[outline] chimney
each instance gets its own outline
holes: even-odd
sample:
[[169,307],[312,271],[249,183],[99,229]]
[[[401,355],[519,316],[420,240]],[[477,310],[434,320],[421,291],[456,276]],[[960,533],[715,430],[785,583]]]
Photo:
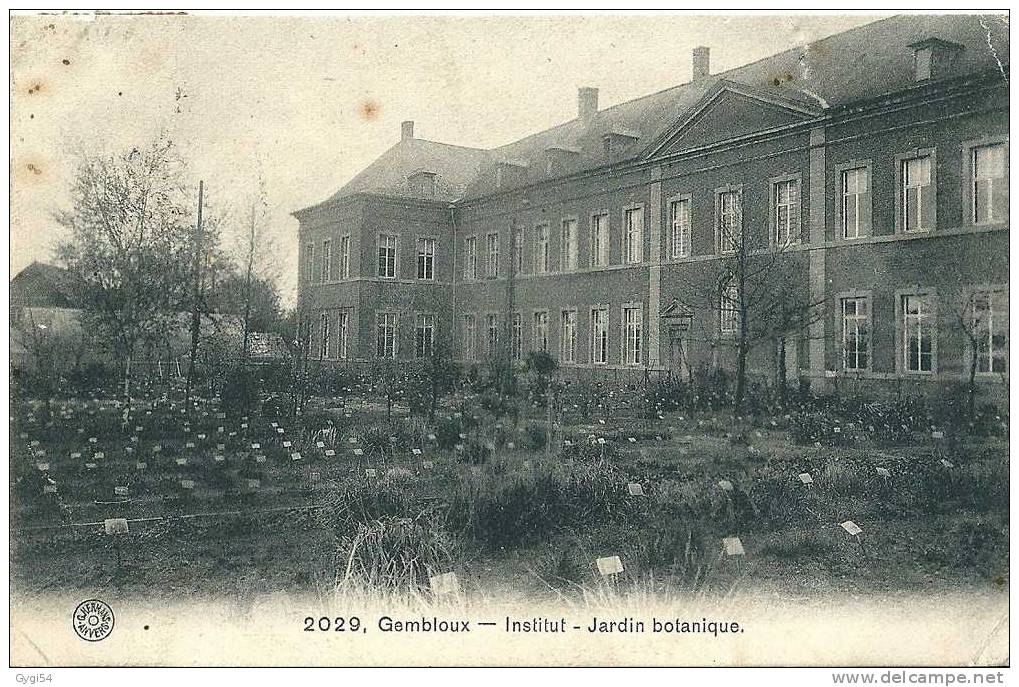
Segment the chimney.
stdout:
[[710,47],[699,46],[692,49],[692,80],[696,81],[710,76]]
[[414,121],[403,121],[401,127],[401,141],[408,141],[414,139]]
[[591,87],[582,87],[578,89],[578,116],[580,120],[586,123],[592,121],[598,110],[598,89]]

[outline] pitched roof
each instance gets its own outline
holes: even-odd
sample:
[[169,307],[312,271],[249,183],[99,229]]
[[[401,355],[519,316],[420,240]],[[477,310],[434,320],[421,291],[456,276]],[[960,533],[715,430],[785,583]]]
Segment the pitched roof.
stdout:
[[[488,151],[413,139],[396,144],[325,202],[360,192],[420,198],[407,182],[408,175],[423,168],[436,173],[436,199],[449,201],[481,196],[496,190],[494,168],[500,160],[526,165],[526,173],[516,176],[519,185],[601,166],[609,162],[602,140],[606,133],[639,134],[640,138],[618,141],[619,147],[611,152],[614,160],[627,160],[639,155],[693,109],[723,80],[747,86],[755,91],[783,101],[828,110],[902,90],[915,84],[912,44],[936,37],[965,47],[955,63],[954,74],[963,75],[992,69],[1007,70],[1009,49],[1008,24],[1000,18],[971,15],[907,15],[881,20],[804,45],[710,77],[687,83],[598,111],[590,121],[575,119]],[[556,148],[580,151],[566,159],[559,155],[552,170],[545,165],[549,150]]]

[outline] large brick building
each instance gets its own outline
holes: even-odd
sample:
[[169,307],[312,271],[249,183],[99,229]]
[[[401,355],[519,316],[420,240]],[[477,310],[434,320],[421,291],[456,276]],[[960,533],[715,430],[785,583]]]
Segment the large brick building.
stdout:
[[[401,140],[327,201],[294,213],[300,224],[299,307],[311,330],[311,357],[333,360],[423,356],[442,344],[459,360],[516,359],[544,347],[564,364],[582,369],[665,369],[686,372],[702,364],[731,365],[744,300],[723,281],[714,293],[692,293],[733,256],[736,237],[745,237],[755,255],[783,254],[783,285],[792,280],[818,314],[754,339],[750,369],[825,384],[825,380],[894,381],[920,391],[967,377],[975,346],[979,378],[1000,385],[1007,371],[1008,295],[1008,34],[1000,19],[958,16],[896,16],[720,74],[710,74],[708,48],[695,49],[690,82],[629,102],[599,110],[597,89],[580,88],[577,119],[490,151],[415,139],[412,122],[404,123]],[[762,293],[779,289],[758,281]]]

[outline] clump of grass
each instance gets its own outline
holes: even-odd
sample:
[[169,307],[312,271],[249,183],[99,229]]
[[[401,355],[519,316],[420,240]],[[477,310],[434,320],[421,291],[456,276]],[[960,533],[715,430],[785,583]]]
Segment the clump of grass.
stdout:
[[340,585],[356,584],[383,592],[414,592],[428,589],[430,575],[449,571],[456,561],[459,544],[455,536],[438,526],[430,519],[415,520],[388,516],[359,525],[355,533],[343,539],[338,550],[338,561],[343,567],[337,571]]

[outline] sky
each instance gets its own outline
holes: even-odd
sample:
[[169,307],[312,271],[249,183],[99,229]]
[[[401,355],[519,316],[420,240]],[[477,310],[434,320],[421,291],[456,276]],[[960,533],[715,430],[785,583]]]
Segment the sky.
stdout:
[[16,16],[11,20],[11,277],[34,260],[48,262],[63,230],[52,217],[67,206],[78,151],[113,154],[144,146],[162,134],[172,139],[187,161],[196,186],[202,178],[208,203],[224,216],[227,247],[247,230],[248,208],[262,183],[269,208],[264,231],[272,235],[283,302],[293,303],[296,288],[298,223],[290,213],[323,200],[399,140],[401,120],[414,120],[416,137],[482,148],[498,146],[576,117],[578,86],[597,86],[602,108],[689,81],[691,48],[709,46],[713,74],[881,18],[877,16],[625,15],[494,16],[264,15]]

